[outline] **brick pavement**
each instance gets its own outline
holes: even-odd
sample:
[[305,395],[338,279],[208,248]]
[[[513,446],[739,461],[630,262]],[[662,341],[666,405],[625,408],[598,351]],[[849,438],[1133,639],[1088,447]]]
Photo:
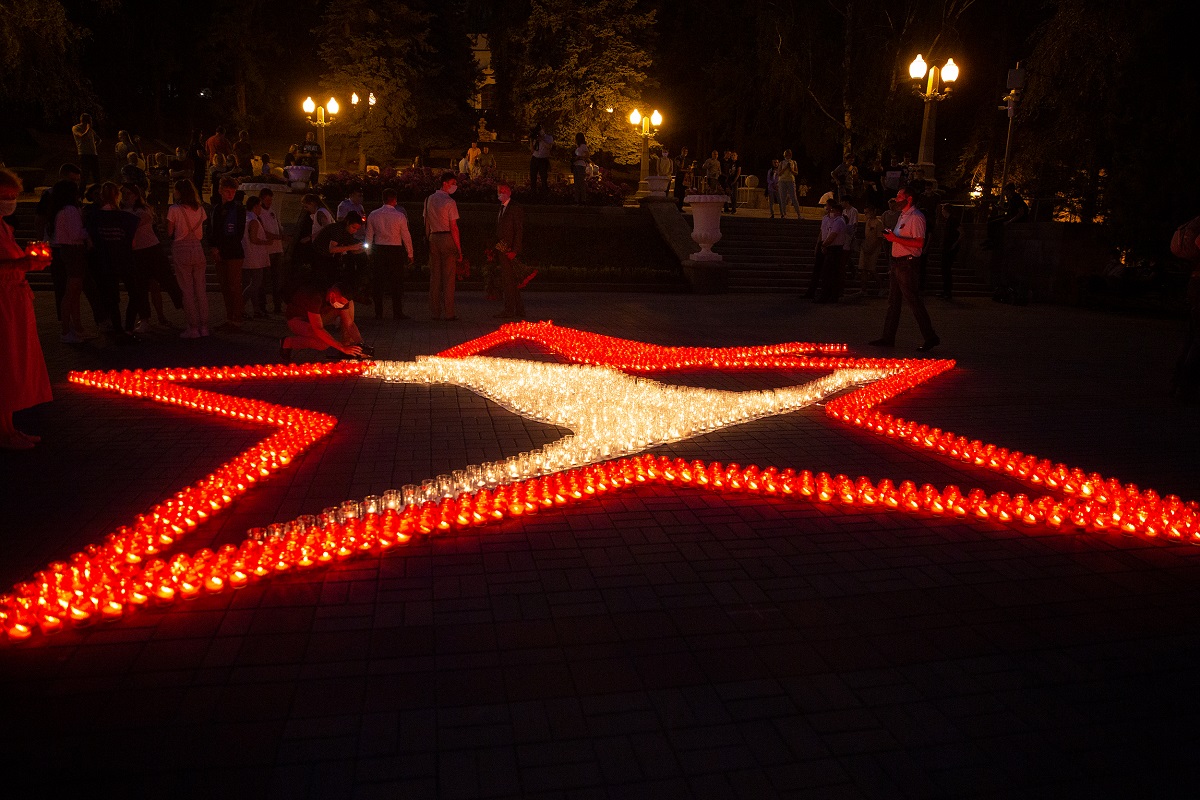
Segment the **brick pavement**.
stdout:
[[[57,778],[79,772],[101,793],[307,797],[941,796],[1012,795],[1186,796],[1195,792],[1196,694],[1200,549],[1117,536],[1077,535],[893,515],[655,485],[484,529],[418,541],[380,558],[360,559],[0,650],[9,768],[44,790]],[[1200,497],[1195,454],[1200,428],[1197,411],[1166,400],[1164,389],[1181,322],[965,301],[930,308],[956,369],[888,405],[909,417],[1190,498]],[[1,454],[0,581],[7,585],[102,535],[261,437],[261,430],[68,386],[68,369],[273,361],[279,324],[258,323],[245,335],[189,343],[163,334],[132,348],[59,345],[48,295],[38,294],[40,321],[57,400],[18,419],[46,440],[32,453]],[[245,529],[544,444],[562,433],[504,411],[464,390],[332,379],[313,383],[247,382],[228,391],[336,413],[341,423],[331,436],[192,536],[186,550],[241,539]],[[827,307],[784,298],[534,294],[527,299],[531,313],[563,324],[665,344],[733,345],[803,339],[860,343],[877,335],[883,302]],[[1013,490],[1003,479],[932,458],[828,420],[817,408],[662,448],[681,456]],[[363,323],[381,359],[431,353],[494,329],[490,306],[467,294],[457,323]],[[666,380],[728,389],[782,385],[802,376],[695,373]],[[913,347],[918,336],[905,316],[900,340]]]

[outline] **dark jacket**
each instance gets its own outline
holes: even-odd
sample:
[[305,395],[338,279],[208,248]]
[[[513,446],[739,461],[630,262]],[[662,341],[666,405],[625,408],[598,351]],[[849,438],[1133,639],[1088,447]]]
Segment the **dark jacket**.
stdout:
[[239,259],[244,257],[242,243],[246,225],[246,210],[244,205],[235,199],[230,204],[219,201],[214,204],[208,218],[209,223],[208,246],[217,248],[222,259]]
[[507,242],[508,250],[521,254],[523,245],[523,232],[525,216],[524,209],[511,199],[498,218],[496,230],[497,241]]

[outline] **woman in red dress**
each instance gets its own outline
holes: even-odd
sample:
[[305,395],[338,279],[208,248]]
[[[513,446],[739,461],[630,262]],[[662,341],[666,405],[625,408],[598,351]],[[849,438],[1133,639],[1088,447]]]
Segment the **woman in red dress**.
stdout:
[[[17,244],[13,229],[8,223],[0,219],[0,449],[30,449],[40,438],[16,430],[12,412],[52,400],[51,390],[44,358],[37,334],[32,292],[26,280],[25,272],[45,269],[49,265],[48,248],[26,251]],[[13,172],[0,167],[0,218],[6,217],[15,212],[22,185],[20,178]]]

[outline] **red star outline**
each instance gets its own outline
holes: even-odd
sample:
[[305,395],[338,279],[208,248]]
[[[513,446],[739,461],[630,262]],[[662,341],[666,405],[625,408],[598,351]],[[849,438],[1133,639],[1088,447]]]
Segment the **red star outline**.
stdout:
[[908,513],[987,519],[1010,525],[1044,526],[1063,531],[1111,531],[1200,543],[1200,505],[1039,458],[896,417],[876,406],[955,367],[952,360],[852,358],[843,344],[790,343],[737,348],[675,348],[636,342],[540,323],[506,324],[495,332],[438,353],[445,358],[465,357],[521,340],[541,345],[571,361],[642,373],[708,368],[727,370],[792,369],[872,369],[889,371],[889,376],[848,392],[824,405],[831,418],[936,454],[1002,474],[1057,494],[1016,495],[916,484],[783,469],[694,461],[643,454],[586,466],[431,503],[303,526],[292,520],[284,534],[162,559],[158,557],[212,515],[301,454],[337,425],[332,415],[194,388],[187,383],[274,378],[313,378],[362,374],[367,362],[70,373],[70,382],[219,416],[277,426],[276,431],[202,478],[66,561],[55,562],[0,599],[0,622],[11,642],[60,631],[65,619],[84,626],[98,619],[115,620],[137,607],[241,587],[257,578],[390,549],[420,534],[477,526],[571,504],[616,490],[658,480],[720,491],[743,492]]

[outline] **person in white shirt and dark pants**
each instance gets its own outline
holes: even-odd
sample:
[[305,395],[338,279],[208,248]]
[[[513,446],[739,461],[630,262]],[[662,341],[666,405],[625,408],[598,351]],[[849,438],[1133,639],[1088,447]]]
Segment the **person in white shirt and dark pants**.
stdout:
[[373,271],[373,295],[376,319],[382,319],[385,287],[392,293],[393,319],[408,319],[402,310],[403,290],[403,273],[406,263],[412,262],[414,253],[406,212],[397,205],[397,192],[390,188],[384,190],[382,196],[383,204],[366,217],[366,241],[370,248]]
[[900,315],[902,301],[910,305],[924,339],[918,350],[922,352],[929,351],[940,343],[920,294],[918,261],[926,244],[926,221],[922,212],[917,209],[912,191],[908,188],[901,188],[895,197],[902,209],[894,229],[886,229],[883,236],[892,246],[889,268],[890,287],[888,308],[882,337],[869,343],[874,346],[887,347],[894,346]]

